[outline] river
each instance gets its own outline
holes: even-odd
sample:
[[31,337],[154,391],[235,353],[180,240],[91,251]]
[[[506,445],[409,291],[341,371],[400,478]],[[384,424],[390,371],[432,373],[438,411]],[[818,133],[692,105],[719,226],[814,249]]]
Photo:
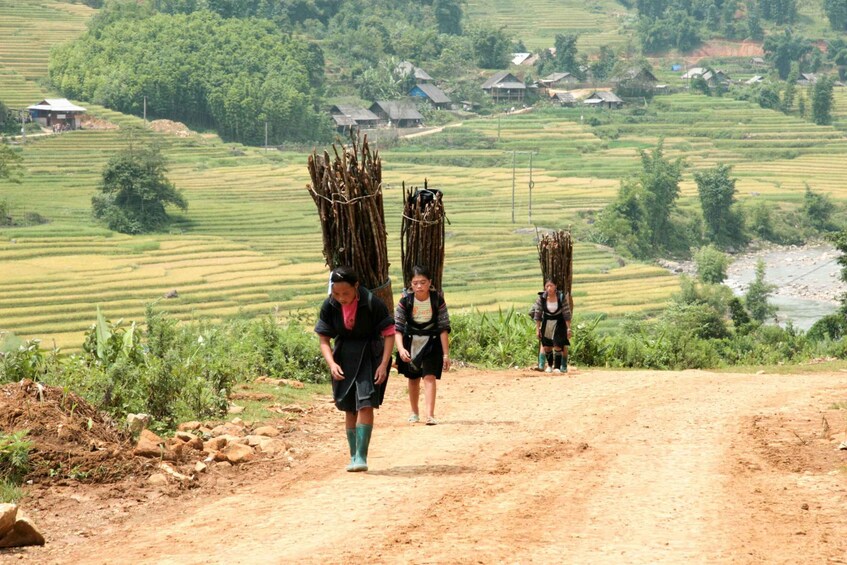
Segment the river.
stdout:
[[765,281],[778,286],[769,298],[769,302],[778,308],[777,317],[780,324],[791,320],[795,327],[807,330],[820,318],[836,311],[841,297],[847,290],[847,285],[840,278],[841,267],[837,262],[840,252],[830,245],[821,244],[809,246],[772,247],[739,256],[729,267],[725,284],[737,295],[742,295],[755,277],[755,266],[758,259],[764,260],[766,266]]

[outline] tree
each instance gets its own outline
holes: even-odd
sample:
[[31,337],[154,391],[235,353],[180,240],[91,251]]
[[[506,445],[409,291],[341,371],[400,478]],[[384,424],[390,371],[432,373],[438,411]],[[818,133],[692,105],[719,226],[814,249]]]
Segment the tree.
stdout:
[[110,229],[124,233],[133,234],[145,233],[162,229],[171,221],[165,207],[171,205],[183,210],[187,209],[187,202],[184,197],[166,177],[166,162],[159,149],[154,146],[139,150],[130,148],[117,154],[110,159],[103,171],[100,186],[101,193],[92,198],[93,216],[106,222]]
[[801,62],[814,48],[809,41],[800,36],[795,36],[789,27],[783,34],[768,35],[764,40],[763,47],[766,57],[773,65],[777,70],[781,79],[786,79],[791,70],[791,66],[793,62]]
[[843,31],[847,30],[847,0],[824,0],[823,4],[823,8],[833,30],[839,31]]
[[613,48],[607,45],[602,45],[599,50],[599,54],[597,59],[589,65],[592,79],[599,82],[603,81],[610,77],[614,71],[617,61],[617,56]]
[[714,168],[703,171],[694,172],[694,178],[697,186],[706,228],[706,239],[721,248],[727,248],[744,242],[743,229],[743,219],[740,213],[733,209],[736,194],[735,179],[730,178],[731,166],[720,164]]
[[831,217],[833,210],[833,203],[827,195],[813,192],[808,184],[806,184],[802,210],[806,223],[813,228],[822,231],[828,231],[832,229]]
[[760,40],[764,37],[764,31],[761,24],[760,12],[757,6],[752,2],[747,3],[747,35],[749,39]]
[[682,176],[682,159],[670,161],[664,158],[663,147],[664,140],[660,140],[653,152],[640,151],[642,166],[642,171],[639,177],[639,181],[644,193],[644,206],[647,213],[647,222],[650,228],[652,245],[654,252],[665,245],[670,241],[672,234],[672,228],[670,218],[680,192],[679,184]]
[[761,323],[776,313],[776,307],[768,303],[768,298],[777,286],[769,284],[765,281],[765,273],[766,267],[763,260],[759,259],[756,264],[755,271],[755,277],[748,287],[745,297],[745,305],[752,319]]
[[831,113],[834,101],[833,86],[833,80],[829,77],[821,77],[814,85],[812,95],[812,119],[815,124],[822,125],[827,125],[831,123],[832,119]]
[[511,39],[504,27],[499,28],[481,27],[476,27],[470,31],[473,55],[479,67],[484,68],[504,68],[508,65],[511,46]]
[[560,72],[569,72],[574,75],[581,78],[582,74],[578,60],[578,51],[577,46],[578,34],[556,34],[554,42],[555,50],[556,70]]
[[433,8],[438,26],[438,32],[451,35],[461,35],[462,31],[462,19],[463,15],[462,11],[461,0],[434,0],[433,4]]
[[709,245],[701,248],[695,255],[694,258],[697,269],[697,274],[701,281],[712,284],[720,284],[727,278],[727,270],[730,263],[729,257],[714,246]]
[[796,93],[796,82],[799,78],[799,65],[795,64],[792,64],[790,72],[786,80],[786,84],[783,93],[781,105],[781,109],[784,113],[788,114],[791,110],[793,106]]
[[0,180],[7,180],[11,182],[20,182],[20,175],[23,170],[22,164],[23,158],[12,147],[5,142],[5,139],[0,139]]

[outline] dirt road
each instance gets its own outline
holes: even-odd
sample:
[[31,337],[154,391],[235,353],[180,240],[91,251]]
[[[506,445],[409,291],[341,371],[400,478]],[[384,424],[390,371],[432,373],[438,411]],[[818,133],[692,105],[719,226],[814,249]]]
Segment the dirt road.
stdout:
[[847,411],[833,405],[847,401],[847,372],[801,375],[738,375],[701,372],[584,372],[566,377],[528,372],[483,372],[454,370],[440,383],[437,426],[408,425],[404,383],[394,375],[389,383],[389,399],[378,415],[367,473],[346,473],[342,417],[324,402],[302,424],[310,456],[290,470],[251,471],[250,480],[229,493],[162,498],[84,538],[55,534],[46,548],[22,554],[41,563],[503,563],[846,563],[847,555],[847,452],[835,449],[847,430]]

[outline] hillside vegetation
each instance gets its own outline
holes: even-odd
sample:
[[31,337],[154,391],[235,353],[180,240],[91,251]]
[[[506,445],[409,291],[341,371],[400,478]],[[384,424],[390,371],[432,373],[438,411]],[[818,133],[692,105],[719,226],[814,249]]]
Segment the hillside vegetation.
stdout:
[[[326,271],[320,251],[318,220],[307,190],[306,151],[268,151],[225,142],[212,133],[182,137],[150,131],[141,119],[82,100],[90,114],[120,127],[115,130],[86,130],[30,140],[21,151],[26,172],[19,186],[0,181],[0,200],[7,201],[16,225],[0,228],[0,284],[0,329],[26,337],[54,338],[58,345],[79,347],[83,330],[93,322],[97,304],[109,318],[140,319],[149,301],[180,319],[251,316],[275,310],[284,316],[313,311],[326,290]],[[449,219],[444,289],[456,311],[473,307],[491,311],[516,305],[523,312],[541,283],[534,246],[535,228],[571,228],[580,239],[575,252],[574,298],[579,316],[609,315],[604,324],[618,324],[626,315],[649,315],[661,311],[679,287],[677,279],[658,267],[632,262],[588,240],[594,215],[617,196],[620,179],[639,170],[638,149],[650,149],[664,136],[667,156],[684,158],[681,209],[695,216],[698,212],[692,173],[722,163],[732,164],[742,205],[765,201],[780,209],[800,203],[806,184],[840,201],[847,196],[838,179],[843,178],[846,146],[842,131],[744,101],[681,92],[618,112],[542,107],[533,112],[472,119],[433,135],[407,140],[377,140],[384,162],[386,213],[393,280],[398,281],[401,184],[422,185],[424,180],[444,191]],[[133,144],[143,145],[155,140],[161,144],[170,169],[168,176],[192,203],[166,234],[132,237],[111,233],[91,219],[91,203],[102,169],[112,154]],[[0,22],[27,20],[38,64],[33,72],[13,54],[28,52],[24,34],[0,45],[0,99],[12,106],[32,103],[53,92],[46,84],[48,48],[85,31],[85,20],[95,12],[81,5],[35,0],[0,2]],[[528,29],[547,30],[539,23],[552,8],[530,1],[525,12]],[[600,37],[618,28],[599,16],[584,28]],[[617,7],[612,1],[582,6],[583,13],[612,13]],[[847,96],[836,94],[835,125],[847,114]],[[27,226],[26,215],[37,214],[49,223]],[[548,39],[541,31],[525,40],[544,44]],[[534,185],[529,213],[530,161]],[[174,288],[179,298],[161,299]],[[467,13],[487,8],[471,3]],[[516,194],[512,205],[513,162]]]

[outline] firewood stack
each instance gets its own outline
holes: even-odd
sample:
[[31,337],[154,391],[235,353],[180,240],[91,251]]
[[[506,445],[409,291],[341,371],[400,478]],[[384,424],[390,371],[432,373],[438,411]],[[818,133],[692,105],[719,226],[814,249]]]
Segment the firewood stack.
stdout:
[[318,209],[323,237],[323,254],[327,265],[332,269],[341,266],[351,266],[358,274],[362,285],[372,291],[391,310],[393,306],[387,247],[387,235],[384,219],[381,168],[381,160],[377,152],[371,152],[366,135],[361,140],[353,135],[349,146],[332,145],[333,158],[325,150],[321,156],[314,152],[308,159],[308,167],[312,183],[307,187]]
[[549,279],[553,280],[559,290],[567,293],[569,305],[573,312],[572,285],[573,272],[572,268],[573,256],[573,243],[570,232],[562,230],[548,233],[538,236],[538,251],[543,283]]
[[432,275],[433,288],[443,290],[441,286],[445,253],[445,225],[446,217],[441,190],[429,188],[425,179],[423,190],[413,187],[407,188],[403,183],[404,205],[401,232],[401,256],[404,281],[404,288],[409,288],[413,274],[412,270],[417,265],[428,268]]

